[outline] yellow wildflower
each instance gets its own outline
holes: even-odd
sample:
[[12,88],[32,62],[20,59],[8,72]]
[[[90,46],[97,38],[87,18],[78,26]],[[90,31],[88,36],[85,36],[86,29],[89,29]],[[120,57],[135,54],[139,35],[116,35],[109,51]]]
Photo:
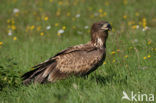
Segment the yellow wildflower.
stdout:
[[130,28],[135,29],[139,28],[138,27],[138,25],[134,25]]
[[117,52],[113,51],[112,50],[111,54],[115,54]]
[[56,13],[56,16],[60,16],[61,13],[59,9]]
[[16,41],[17,39],[17,37],[13,37],[13,40]]
[[62,33],[57,33],[58,36],[62,35],[60,34]]
[[101,9],[99,9],[98,12],[101,13],[104,11]]
[[32,30],[36,27],[33,25],[29,28]]
[[63,3],[64,2],[60,1],[59,0],[58,5],[62,5]]
[[16,30],[16,26],[14,25],[11,26],[12,30]]
[[48,1],[52,3],[53,1],[54,0],[50,0]]
[[148,59],[147,58],[145,55],[144,59]]
[[128,58],[128,55],[123,56],[126,58]]
[[55,23],[56,28],[59,24],[57,23]]
[[150,55],[146,56],[149,58],[152,56]]
[[106,63],[104,60],[103,64],[107,64]]
[[48,17],[44,17],[44,20],[47,21],[48,19]]
[[127,0],[123,0],[124,5],[125,5],[129,2]]
[[62,29],[65,30],[66,28],[66,26],[63,26]]
[[107,16],[107,12],[104,12],[103,16]]
[[41,26],[38,26],[37,29],[37,31],[40,31],[41,30]]
[[41,32],[40,35],[43,36],[44,36],[44,32]]
[[149,46],[151,44],[151,40],[149,40],[148,43]]
[[9,18],[7,21],[8,25],[11,21]]
[[125,15],[122,17],[125,19],[127,19],[127,16]]
[[0,45],[4,44],[2,43],[4,42],[0,42]]
[[117,62],[115,61],[117,60],[113,59],[112,63]]

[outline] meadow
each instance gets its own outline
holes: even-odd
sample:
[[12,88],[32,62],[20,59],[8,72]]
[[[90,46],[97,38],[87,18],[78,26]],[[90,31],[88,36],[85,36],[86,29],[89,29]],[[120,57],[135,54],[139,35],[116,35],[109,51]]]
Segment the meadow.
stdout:
[[[156,0],[30,0],[1,0],[0,3],[0,103],[129,103],[133,101],[121,100],[124,90],[129,96],[132,91],[136,93],[144,93],[148,94],[153,93],[156,97],[156,41]],[[111,23],[113,28],[109,35],[107,42],[107,54],[106,59],[102,66],[88,76],[88,78],[72,77],[66,80],[62,80],[52,84],[34,84],[27,86],[21,85],[21,76],[26,72],[33,69],[32,67],[37,64],[53,56],[58,52],[70,46],[86,43],[90,40],[90,28],[93,23],[102,20],[107,21]],[[145,99],[142,103],[146,103]]]

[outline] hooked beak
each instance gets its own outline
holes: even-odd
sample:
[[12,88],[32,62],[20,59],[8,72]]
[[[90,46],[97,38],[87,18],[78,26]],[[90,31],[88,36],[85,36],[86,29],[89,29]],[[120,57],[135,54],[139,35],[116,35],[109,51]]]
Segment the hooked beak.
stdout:
[[103,30],[108,30],[108,31],[112,30],[112,26],[108,23],[104,24],[101,28]]

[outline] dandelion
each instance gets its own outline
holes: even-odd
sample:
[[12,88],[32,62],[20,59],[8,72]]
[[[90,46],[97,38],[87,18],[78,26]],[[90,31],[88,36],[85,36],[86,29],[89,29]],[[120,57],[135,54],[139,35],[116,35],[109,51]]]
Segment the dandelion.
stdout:
[[127,0],[123,0],[124,5],[127,5],[128,1]]
[[106,63],[104,60],[103,64],[107,64]]
[[116,53],[117,52],[113,51],[111,53],[112,55]]
[[60,16],[61,13],[59,9],[58,11],[57,9],[56,16]]
[[60,1],[59,0],[58,5],[62,5],[63,3],[64,2]]
[[0,45],[3,45],[3,42],[0,41]]
[[47,21],[48,19],[48,17],[44,17],[44,20]]
[[39,31],[41,30],[41,26],[39,26],[36,28],[38,32]]
[[33,25],[29,28],[32,30],[36,27]]
[[112,63],[117,62],[115,61],[117,60],[113,59]]
[[104,11],[101,9],[99,9],[98,12],[101,13]]
[[134,25],[133,24],[132,29],[139,29],[139,25]]
[[50,24],[49,26],[46,27],[46,30],[50,30],[51,28]]
[[52,3],[53,1],[54,0],[50,0],[48,1]]
[[107,12],[105,12],[104,11],[103,16],[107,16]]
[[123,56],[126,58],[128,58],[128,55]]
[[44,36],[44,32],[42,32],[41,31],[40,36]]
[[147,18],[143,18],[142,21],[142,26],[145,28],[147,24],[146,19]]
[[146,55],[143,59],[145,59],[143,60],[147,59]]
[[149,40],[147,44],[150,45],[151,44],[151,40]]
[[152,56],[150,55],[146,56],[149,58]]
[[17,39],[17,37],[13,37],[13,40],[16,41]]
[[57,23],[55,23],[55,27],[56,27],[60,24]]
[[80,16],[80,14],[78,14],[74,17],[79,18]]
[[16,30],[16,26],[14,25],[12,25],[11,28],[12,30]]
[[63,26],[62,29],[65,30],[66,28],[66,26]]
[[123,19],[127,19],[127,16],[125,15],[124,14]]
[[8,25],[11,21],[9,18],[7,21]]

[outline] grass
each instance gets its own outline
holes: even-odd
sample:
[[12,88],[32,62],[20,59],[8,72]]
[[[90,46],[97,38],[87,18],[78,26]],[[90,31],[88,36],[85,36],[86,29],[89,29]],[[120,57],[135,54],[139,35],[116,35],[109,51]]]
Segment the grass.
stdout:
[[[156,8],[156,1],[154,0],[131,0],[89,0],[91,1],[83,0],[40,0],[29,1],[27,0],[1,0],[0,7],[0,81],[0,103],[46,103],[44,102],[52,103],[98,103],[129,103],[129,100],[121,100],[122,92],[125,91],[130,95],[131,91],[150,94],[151,93],[156,95],[156,66],[155,62],[156,58],[155,56],[156,48],[156,16],[155,12]],[[62,80],[52,84],[39,85],[41,84],[26,86],[22,85],[20,77],[22,74],[32,69],[31,67],[45,60],[54,55],[58,52],[70,46],[88,42],[90,38],[89,30],[92,23],[102,20],[106,20],[112,23],[113,29],[109,34],[109,37],[107,41],[107,55],[105,63],[94,72],[89,75],[88,78],[82,78],[72,77],[66,80]],[[61,35],[56,32],[63,28],[65,32]],[[45,30],[48,25],[52,26],[50,30]],[[17,8],[21,11],[14,13],[12,12]],[[79,18],[75,18],[77,14],[81,14]],[[86,26],[90,27],[87,29],[83,28]],[[7,35],[10,31],[11,36]],[[147,26],[149,29],[145,30]]]

